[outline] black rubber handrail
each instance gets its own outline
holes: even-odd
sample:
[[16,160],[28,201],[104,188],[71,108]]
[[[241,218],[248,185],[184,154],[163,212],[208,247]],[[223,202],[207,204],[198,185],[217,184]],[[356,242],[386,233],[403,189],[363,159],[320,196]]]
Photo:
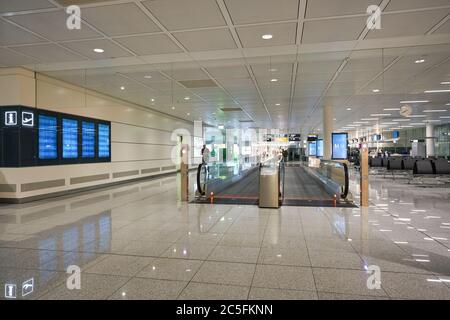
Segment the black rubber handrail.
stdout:
[[205,190],[202,190],[202,187],[200,179],[202,168],[205,164],[201,163],[200,163],[198,167],[197,174],[197,189],[200,195],[205,195]]
[[346,162],[342,163],[344,168],[345,182],[344,188],[344,192],[342,193],[341,194],[341,198],[344,199],[348,196],[349,188],[349,178],[348,167],[346,163],[344,163]]

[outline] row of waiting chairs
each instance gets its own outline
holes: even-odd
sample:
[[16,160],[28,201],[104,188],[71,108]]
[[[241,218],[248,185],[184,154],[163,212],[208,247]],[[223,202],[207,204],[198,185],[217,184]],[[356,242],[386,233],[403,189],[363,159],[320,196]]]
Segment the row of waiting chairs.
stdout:
[[433,176],[443,176],[450,175],[450,164],[448,160],[444,158],[431,158],[409,157],[396,157],[382,158],[378,157],[369,159],[369,165],[373,168],[381,168],[385,167],[384,176],[390,172],[395,180],[395,172],[406,174],[409,178],[409,182],[416,177]]

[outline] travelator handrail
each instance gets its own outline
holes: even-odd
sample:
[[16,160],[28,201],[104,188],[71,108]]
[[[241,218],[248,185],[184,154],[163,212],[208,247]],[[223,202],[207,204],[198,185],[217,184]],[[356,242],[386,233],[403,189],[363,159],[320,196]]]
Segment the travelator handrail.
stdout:
[[344,162],[328,160],[320,160],[318,166],[313,166],[309,165],[310,173],[321,181],[324,185],[327,190],[336,194],[339,194],[339,197],[344,200],[349,196],[349,173],[348,164]]
[[207,174],[207,168],[205,163],[200,163],[198,166],[197,171],[197,175],[196,179],[197,183],[197,189],[198,193],[202,196],[204,196],[206,192],[205,188],[206,186],[206,180],[203,185],[201,179],[202,170],[203,171],[205,175],[204,175],[206,178]]
[[[197,168],[197,175],[196,179],[197,185],[197,195],[204,196],[211,191],[212,193],[217,194],[246,176],[255,170],[259,164],[240,164],[228,165],[225,163],[214,163],[208,164],[204,163],[200,163]],[[231,172],[232,170],[237,172]]]

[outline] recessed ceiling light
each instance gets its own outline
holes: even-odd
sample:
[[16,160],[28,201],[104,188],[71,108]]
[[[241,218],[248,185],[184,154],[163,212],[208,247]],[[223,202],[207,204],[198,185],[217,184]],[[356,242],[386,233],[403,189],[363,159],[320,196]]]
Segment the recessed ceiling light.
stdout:
[[270,67],[269,72],[274,72],[279,71],[275,68],[271,68]]
[[429,90],[423,91],[426,93],[441,93],[450,92],[450,90],[446,89],[447,90]]
[[282,105],[279,103],[274,104],[277,106],[278,106]]
[[424,123],[431,122],[440,122],[440,120],[423,120]]
[[449,119],[450,117],[450,116],[440,116],[441,119]]
[[144,78],[146,79],[150,79],[153,77],[150,75],[145,75]]
[[221,130],[224,129],[224,125],[219,125],[218,128],[219,129]]
[[120,87],[121,90],[125,90],[125,87],[123,86]]
[[186,96],[185,98],[184,96],[184,100],[190,100],[190,97]]
[[400,108],[385,108],[382,110],[387,111],[400,111]]
[[154,102],[156,100],[153,98],[152,97],[151,102]]
[[427,116],[425,115],[412,115],[408,116],[408,118],[422,118]]
[[372,91],[373,93],[377,93],[380,92],[380,89],[373,89]]
[[187,113],[187,116],[190,116],[190,113]]
[[372,114],[369,116],[374,117],[379,117],[377,116],[381,117],[386,116],[391,116],[391,114],[389,113],[385,113],[387,114]]
[[346,108],[347,111],[351,111],[353,109],[349,107]]
[[273,82],[277,82],[279,80],[276,78],[274,78],[269,81]]
[[271,34],[266,34],[262,35],[262,37],[264,40],[268,40],[273,38],[273,35]]
[[94,52],[99,53],[103,53],[104,51],[105,50],[100,48],[97,48],[93,49]]
[[409,101],[400,101],[401,104],[416,103],[427,103],[430,101],[428,100],[411,100]]
[[439,84],[443,85],[450,85],[450,81],[444,81]]
[[377,118],[363,118],[360,120],[365,121],[375,121],[379,119]]
[[424,63],[426,60],[422,58],[420,59],[415,60],[415,63],[418,64]]

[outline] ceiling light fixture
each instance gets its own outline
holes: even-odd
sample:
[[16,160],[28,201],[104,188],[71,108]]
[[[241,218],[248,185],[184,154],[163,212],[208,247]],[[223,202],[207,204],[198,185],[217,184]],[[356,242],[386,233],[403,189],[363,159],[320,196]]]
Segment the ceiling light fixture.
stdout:
[[351,111],[352,109],[349,107],[346,108],[347,111]]
[[279,80],[276,78],[274,78],[269,81],[273,82],[277,82]]
[[386,113],[384,114],[372,114],[369,116],[374,117],[382,117],[387,116],[385,117],[390,116],[392,115],[390,113]]
[[423,92],[428,93],[443,93],[450,92],[450,90],[448,89],[444,89],[446,90],[426,90]]
[[424,63],[426,60],[422,58],[415,60],[415,63],[418,64]]
[[171,109],[174,110],[175,110],[175,107],[173,105]]
[[444,81],[439,84],[443,85],[450,85],[450,81]]
[[219,124],[218,129],[223,130],[224,129],[224,125],[220,125]]
[[401,104],[416,103],[427,103],[430,101],[428,100],[412,100],[410,101],[400,101]]
[[154,102],[156,100],[153,98],[152,97],[151,102]]
[[187,116],[190,116],[190,113],[187,113]]
[[380,92],[380,89],[373,89],[372,91],[373,93],[377,93]]
[[377,118],[363,118],[360,120],[365,121],[376,121],[379,119]]
[[273,35],[271,34],[266,34],[262,35],[262,38],[265,40],[269,40],[273,38]]
[[412,115],[408,116],[408,118],[422,118],[427,116],[425,115]]
[[183,98],[185,99],[183,100],[187,100],[186,101],[191,99],[189,98],[191,97],[187,96]]
[[424,113],[434,113],[445,112],[448,110],[436,110],[430,109],[428,110],[423,110]]
[[125,87],[123,86],[120,87],[121,90],[125,90]]
[[274,104],[277,106],[278,106],[282,105],[279,103]]
[[146,79],[150,79],[153,77],[150,75],[145,75],[144,78]]
[[104,53],[104,49],[98,48],[94,48],[96,49],[93,49],[94,52],[99,53]]
[[382,110],[387,111],[400,111],[400,108],[385,108]]

